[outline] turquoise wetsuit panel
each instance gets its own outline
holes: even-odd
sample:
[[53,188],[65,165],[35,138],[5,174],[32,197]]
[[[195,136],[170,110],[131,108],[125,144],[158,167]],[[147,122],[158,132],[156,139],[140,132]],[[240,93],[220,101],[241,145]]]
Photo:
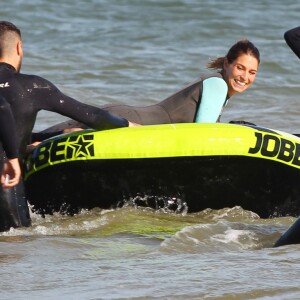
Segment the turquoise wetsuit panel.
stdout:
[[222,109],[225,103],[228,91],[228,87],[226,83],[222,78],[215,77],[211,77],[204,80],[203,83],[203,90],[202,95],[201,102],[196,115],[195,122],[198,123],[216,123],[222,111]]

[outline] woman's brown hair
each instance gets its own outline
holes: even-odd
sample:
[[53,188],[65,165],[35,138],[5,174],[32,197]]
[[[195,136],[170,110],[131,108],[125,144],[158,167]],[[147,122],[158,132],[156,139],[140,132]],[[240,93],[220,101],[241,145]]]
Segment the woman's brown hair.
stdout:
[[246,39],[244,39],[239,41],[231,47],[225,57],[218,57],[217,58],[210,61],[206,66],[210,69],[223,69],[224,63],[226,57],[229,64],[236,60],[237,58],[243,54],[247,54],[252,56],[256,58],[259,64],[260,62],[260,55],[259,50],[255,47],[253,43]]

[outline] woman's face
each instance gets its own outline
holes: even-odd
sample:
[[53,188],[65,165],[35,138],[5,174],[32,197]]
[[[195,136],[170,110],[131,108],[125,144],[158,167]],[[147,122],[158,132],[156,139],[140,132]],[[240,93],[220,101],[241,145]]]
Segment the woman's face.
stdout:
[[243,54],[230,64],[225,58],[224,67],[224,78],[228,86],[228,95],[231,96],[237,92],[241,93],[248,89],[250,85],[254,82],[258,68],[259,63],[257,59],[253,56],[247,54]]

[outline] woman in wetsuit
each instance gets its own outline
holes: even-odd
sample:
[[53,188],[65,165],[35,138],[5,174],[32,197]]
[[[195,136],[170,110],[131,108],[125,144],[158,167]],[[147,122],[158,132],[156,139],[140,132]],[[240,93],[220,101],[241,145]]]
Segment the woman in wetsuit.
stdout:
[[131,116],[135,122],[142,124],[181,123],[193,122],[206,123],[213,123],[219,120],[223,108],[227,103],[228,99],[237,92],[244,92],[251,85],[255,78],[260,60],[259,52],[255,46],[247,40],[242,40],[233,45],[225,57],[221,57],[208,63],[207,67],[211,69],[217,70],[217,72],[208,76],[203,77],[184,88],[157,104],[143,108],[131,108],[124,106],[106,106],[105,109],[118,115],[126,116]]
[[285,40],[287,44],[298,57],[299,59],[300,57],[300,27],[296,27],[285,32],[284,35]]
[[[208,63],[207,67],[217,71],[209,76],[203,77],[180,90],[164,100],[154,105],[143,107],[136,107],[125,105],[110,105],[102,106],[102,108],[118,116],[126,118],[143,125],[171,123],[189,123],[193,122],[210,123],[218,122],[220,118],[222,111],[229,98],[238,92],[241,93],[248,89],[255,79],[260,61],[260,55],[258,49],[249,41],[246,39],[239,41],[230,48],[226,56],[217,58]],[[69,120],[47,129],[46,132],[57,131],[72,127],[87,128],[85,125],[72,120]]]

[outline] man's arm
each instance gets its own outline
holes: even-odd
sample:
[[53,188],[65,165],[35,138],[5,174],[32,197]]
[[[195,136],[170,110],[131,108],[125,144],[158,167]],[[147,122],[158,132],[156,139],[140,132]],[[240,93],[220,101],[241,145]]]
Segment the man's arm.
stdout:
[[32,89],[35,94],[31,96],[37,100],[33,103],[36,111],[45,110],[55,112],[85,124],[89,127],[97,130],[110,129],[122,127],[126,127],[136,125],[123,118],[114,115],[98,107],[83,103],[62,93],[57,87],[47,80],[41,77],[35,76],[34,81],[37,88]]
[[9,103],[2,97],[0,97],[0,140],[2,143],[5,152],[7,157],[10,158],[17,158],[18,156],[18,151],[16,134],[16,130],[15,123],[10,107]]
[[1,171],[1,183],[4,188],[9,188],[15,186],[20,181],[21,171],[18,159],[18,149],[16,140],[16,132],[14,119],[11,111],[10,106],[4,98],[0,96],[0,140],[3,146],[7,159],[4,163],[3,168]]

